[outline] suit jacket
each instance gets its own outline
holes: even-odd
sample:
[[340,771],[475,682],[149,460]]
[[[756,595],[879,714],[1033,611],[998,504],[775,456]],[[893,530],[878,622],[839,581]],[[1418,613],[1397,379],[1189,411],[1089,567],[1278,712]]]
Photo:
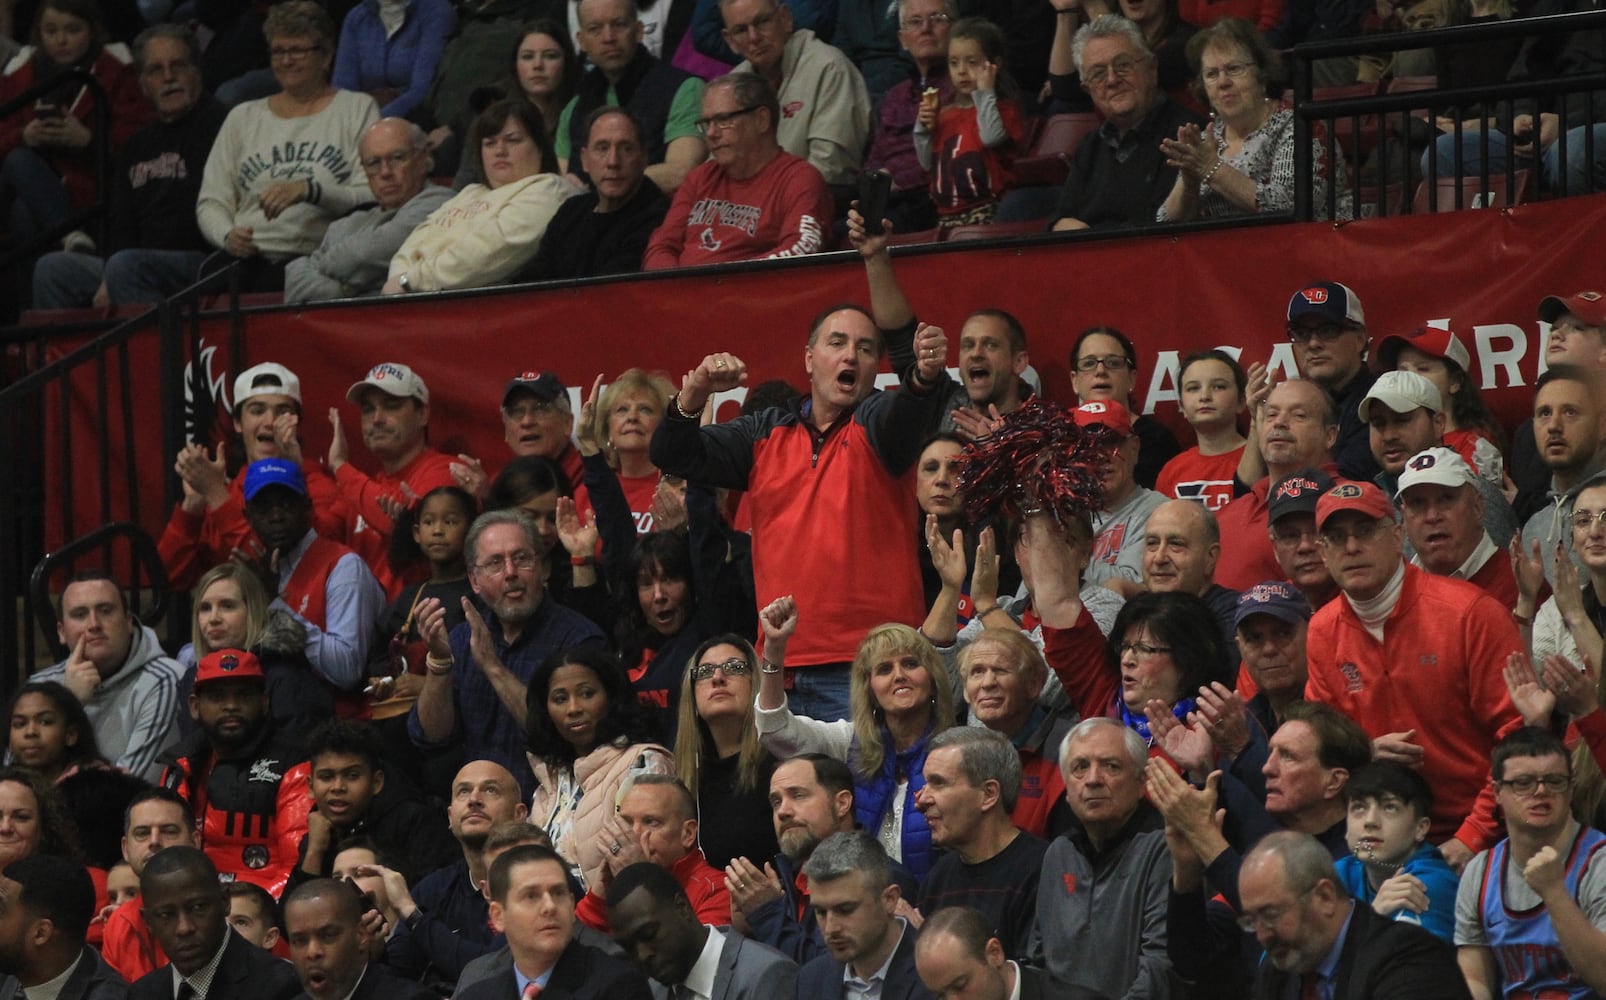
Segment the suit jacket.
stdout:
[[[129,986],[116,971],[106,964],[94,948],[86,946],[82,951],[79,963],[58,994],[58,1000],[126,1000]],[[20,1000],[24,995],[19,981],[11,974],[0,978],[0,1000]]]
[[[744,938],[728,928],[721,928],[725,939],[714,980],[711,1000],[785,1000],[795,994],[798,966],[793,961],[767,945]],[[655,980],[649,980],[654,1000],[672,1000],[671,988]]]
[[[396,975],[380,963],[370,961],[349,1000],[439,1000],[439,996],[419,983]],[[311,995],[303,992],[297,1000],[312,1000]]]
[[[644,976],[628,961],[571,941],[554,967],[542,995],[543,1000],[651,1000],[652,993]],[[517,982],[513,965],[510,960],[496,975],[459,988],[455,994],[455,1000],[518,1000]]]
[[[1467,1000],[1470,995],[1458,966],[1454,949],[1441,939],[1413,924],[1397,922],[1378,916],[1370,907],[1357,901],[1336,969],[1333,996],[1338,1000]],[[1300,995],[1299,975],[1279,971],[1270,961],[1262,962],[1254,987],[1252,1000],[1282,1000]]]
[[[911,925],[906,925],[902,939],[893,955],[881,993],[882,1000],[935,1000],[934,995],[924,987],[917,974],[914,956],[918,931]],[[798,974],[796,996],[797,1000],[843,1000],[844,964],[836,961],[828,952],[811,960],[800,969]]]
[[[230,929],[222,957],[205,1000],[292,1000],[302,993],[302,986],[292,965],[253,945]],[[174,1000],[173,970],[170,962],[140,978],[129,989],[128,1000]]]

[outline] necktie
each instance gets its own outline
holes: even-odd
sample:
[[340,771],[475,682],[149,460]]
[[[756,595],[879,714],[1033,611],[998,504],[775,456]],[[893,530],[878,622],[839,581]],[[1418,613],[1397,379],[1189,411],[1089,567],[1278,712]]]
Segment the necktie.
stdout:
[[[537,1000],[542,991],[542,987],[537,983],[531,980],[524,988],[521,994],[521,1000]],[[184,1000],[184,998],[179,999]]]
[[176,991],[175,1000],[195,1000],[196,996],[196,992],[188,981],[181,981]]
[[1302,978],[1302,986],[1300,1000],[1321,1000],[1321,993],[1319,988],[1320,976],[1317,972],[1306,973]]

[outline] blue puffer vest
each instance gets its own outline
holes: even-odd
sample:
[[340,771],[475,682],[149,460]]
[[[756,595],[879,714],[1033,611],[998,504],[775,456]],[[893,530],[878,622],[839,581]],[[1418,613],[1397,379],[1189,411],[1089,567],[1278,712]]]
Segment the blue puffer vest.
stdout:
[[[915,808],[915,796],[924,785],[923,769],[931,733],[930,727],[907,749],[885,757],[878,773],[868,777],[862,775],[856,762],[858,755],[857,739],[849,746],[848,763],[855,776],[855,819],[863,831],[877,837],[896,790],[899,774],[907,777],[901,835],[902,863],[918,880],[922,880],[934,862],[931,834],[924,815]],[[883,745],[890,748],[894,741],[884,725],[880,731]]]

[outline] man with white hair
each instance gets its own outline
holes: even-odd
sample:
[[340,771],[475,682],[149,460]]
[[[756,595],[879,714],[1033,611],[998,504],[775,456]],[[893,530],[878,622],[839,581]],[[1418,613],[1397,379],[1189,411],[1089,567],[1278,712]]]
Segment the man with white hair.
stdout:
[[1516,605],[1518,591],[1510,560],[1485,529],[1485,506],[1478,484],[1481,480],[1458,453],[1439,445],[1422,451],[1407,460],[1394,499],[1402,511],[1406,537],[1415,553],[1411,561],[1431,573],[1463,579],[1476,584],[1509,608]]
[[385,118],[368,127],[359,144],[360,161],[374,196],[374,207],[356,212],[330,224],[319,247],[309,255],[291,261],[286,268],[285,300],[292,303],[352,297],[377,293],[386,280],[390,261],[414,229],[454,194],[449,188],[428,182],[432,161],[424,131],[417,125],[400,118]]

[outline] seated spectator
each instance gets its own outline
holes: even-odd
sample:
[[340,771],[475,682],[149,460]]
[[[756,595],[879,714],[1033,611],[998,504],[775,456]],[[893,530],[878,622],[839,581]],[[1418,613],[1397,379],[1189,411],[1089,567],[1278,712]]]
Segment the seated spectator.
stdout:
[[1187,45],[1198,28],[1179,17],[1173,5],[1162,0],[1120,0],[1119,12],[1139,27],[1155,56],[1160,88],[1177,101],[1187,103],[1191,98],[1188,89],[1192,76],[1186,54]]
[[[608,888],[608,918],[616,939],[643,974],[651,976],[655,998],[674,995],[719,996],[721,1000],[780,1000],[795,994],[796,964],[772,949],[700,918],[680,882],[656,864],[636,864],[622,870]],[[717,990],[713,984],[717,977],[725,984]]]
[[189,707],[199,731],[164,754],[165,770],[161,784],[178,792],[196,811],[201,847],[212,861],[236,880],[251,881],[274,893],[282,892],[295,860],[312,805],[300,735],[281,732],[266,715],[265,678],[259,660],[247,651],[224,649],[209,654],[199,665]]
[[626,868],[645,861],[667,870],[689,898],[692,912],[699,921],[717,926],[729,925],[732,905],[722,872],[710,867],[698,845],[698,805],[690,790],[671,774],[636,774],[617,796],[617,814],[606,819],[596,836],[596,846],[603,859],[598,878],[577,905],[576,918],[592,928],[609,932],[607,901],[614,877]]
[[[870,132],[870,101],[863,77],[848,57],[807,28],[796,29],[791,9],[777,0],[719,0],[726,42],[743,60],[732,72],[757,74],[773,88],[785,115],[771,120],[781,150],[810,162],[829,186],[844,186],[855,183]],[[742,100],[743,107],[759,102]],[[713,114],[705,105],[704,117]]]
[[555,212],[564,200],[577,193],[569,181],[550,171],[553,162],[539,114],[526,99],[504,99],[489,106],[476,120],[468,138],[468,149],[479,149],[482,169],[475,181],[437,209],[410,234],[390,262],[390,272],[382,290],[387,294],[480,287],[502,282],[535,256]]
[[1200,599],[1184,592],[1167,593],[1141,593],[1123,606],[1105,648],[1110,671],[1119,671],[1121,690],[1106,714],[1123,722],[1146,740],[1156,739],[1160,732],[1151,729],[1151,717],[1161,712],[1181,721],[1196,709],[1198,690],[1213,683],[1230,684],[1236,677],[1236,666],[1231,664],[1214,612]]
[[667,212],[670,200],[647,175],[648,166],[642,128],[630,112],[605,106],[592,112],[585,124],[579,158],[593,188],[564,202],[552,219],[539,251],[520,276],[534,281],[639,272],[650,237]]
[[84,252],[50,252],[34,266],[33,301],[35,308],[79,308],[159,301],[193,283],[209,248],[198,227],[193,210],[206,160],[227,112],[221,104],[203,93],[197,59],[199,43],[186,28],[159,24],[141,34],[134,45],[134,66],[144,97],[155,110],[155,122],[132,135],[118,152],[109,212],[109,240],[104,259]]
[[963,907],[951,907],[938,912],[922,924],[922,936],[916,946],[916,966],[922,982],[933,995],[944,996],[960,990],[976,1000],[1008,1000],[1013,997],[1030,998],[1056,995],[1055,985],[1043,970],[1007,958],[1001,941],[986,918],[976,910]]
[[1359,903],[1369,904],[1380,916],[1421,926],[1446,942],[1453,941],[1456,888],[1459,881],[1436,847],[1426,842],[1433,799],[1432,789],[1417,771],[1392,761],[1376,761],[1354,771],[1344,789],[1348,806],[1347,837],[1352,854],[1335,861],[1340,882]]
[[409,495],[421,497],[438,487],[454,485],[449,456],[428,446],[429,390],[424,381],[408,365],[382,361],[346,391],[346,401],[360,407],[362,440],[382,468],[371,476],[353,465],[339,410],[330,408],[332,435],[326,463],[346,508],[346,541],[369,566],[391,598],[398,596],[406,578],[395,573],[388,560],[388,541],[394,524],[391,514],[397,504],[408,505]]
[[1538,379],[1534,390],[1532,432],[1542,466],[1549,474],[1549,487],[1544,506],[1529,517],[1521,532],[1522,555],[1534,554],[1543,561],[1546,578],[1555,586],[1558,582],[1555,563],[1558,550],[1567,536],[1566,522],[1581,490],[1606,478],[1602,445],[1606,443],[1606,428],[1602,427],[1601,416],[1606,409],[1600,394],[1600,369],[1553,363]]
[[[1277,106],[1270,95],[1281,92],[1281,67],[1262,34],[1246,21],[1228,17],[1199,32],[1188,43],[1189,62],[1196,76],[1195,91],[1209,104],[1214,120],[1202,133],[1199,125],[1185,125],[1160,143],[1168,165],[1178,170],[1177,182],[1156,215],[1158,221],[1184,221],[1260,213],[1275,214],[1292,212],[1295,200],[1293,111]],[[1330,162],[1322,136],[1312,135],[1312,208],[1316,219],[1353,217],[1352,193],[1341,158]],[[1329,190],[1335,195],[1335,208],[1329,209]]]
[[[606,465],[628,505],[636,535],[644,536],[654,531],[652,512],[662,473],[652,462],[649,449],[652,437],[663,418],[676,387],[662,374],[631,367],[583,405],[578,442],[582,458],[593,459],[585,463],[589,494],[600,492],[605,484],[597,482],[605,475],[599,464]],[[604,561],[609,558],[608,541],[604,536]]]
[[1343,483],[1323,495],[1317,506],[1317,524],[1329,569],[1344,594],[1317,612],[1310,626],[1308,698],[1329,703],[1360,723],[1374,742],[1375,756],[1417,766],[1434,787],[1436,799],[1431,834],[1454,868],[1497,839],[1494,793],[1478,769],[1497,739],[1522,723],[1502,683],[1506,657],[1523,648],[1508,609],[1469,583],[1428,574],[1402,560],[1401,534],[1389,499],[1371,484]]
[[1301,980],[1317,997],[1341,983],[1346,996],[1416,996],[1429,1000],[1466,1000],[1466,984],[1456,975],[1455,956],[1445,943],[1418,927],[1387,921],[1349,897],[1321,846],[1307,835],[1286,831],[1268,835],[1247,857],[1238,887],[1243,903],[1242,928],[1253,933],[1265,953],[1254,986],[1254,997],[1294,995]]
[[1462,873],[1456,904],[1455,940],[1461,970],[1476,996],[1515,998],[1542,990],[1603,992],[1606,981],[1599,963],[1606,952],[1606,936],[1601,915],[1606,898],[1602,885],[1606,875],[1606,834],[1576,821],[1571,812],[1573,775],[1565,747],[1557,737],[1542,728],[1524,727],[1507,734],[1493,749],[1490,768],[1496,795],[1504,816],[1503,839],[1470,861]]
[[282,906],[291,960],[307,995],[315,1000],[429,1000],[436,995],[420,984],[401,977],[370,957],[370,930],[362,921],[369,904],[352,884],[325,878],[303,884],[287,894]]
[[1077,426],[1102,428],[1110,444],[1110,455],[1101,473],[1105,506],[1096,516],[1099,527],[1083,580],[1088,583],[1100,584],[1128,599],[1141,591],[1142,567],[1145,544],[1145,527],[1150,514],[1165,501],[1160,494],[1139,484],[1135,475],[1139,457],[1140,439],[1134,432],[1130,414],[1122,403],[1110,399],[1082,403],[1073,413]]
[[[874,832],[889,857],[904,864],[920,880],[935,862],[930,827],[914,805],[924,784],[923,767],[930,739],[953,724],[952,681],[936,651],[917,632],[901,624],[891,623],[872,629],[861,642],[850,671],[852,719],[824,721],[794,714],[788,706],[781,670],[762,671],[757,706],[757,726],[763,746],[782,759],[804,752],[823,752],[847,762],[854,773],[856,820],[866,829]],[[799,610],[790,598],[779,598],[760,612],[766,665],[785,666],[786,647],[797,626]],[[901,823],[890,820],[901,813]]]
[[[157,545],[173,587],[191,587],[207,571],[257,544],[244,512],[243,475],[229,476],[227,455],[235,444],[232,439],[209,450],[202,444],[192,442],[181,449],[174,464],[184,492]],[[279,363],[267,362],[250,367],[236,377],[231,395],[232,425],[245,466],[264,458],[280,458],[303,467],[314,508],[314,522],[320,535],[337,539],[346,537],[345,516],[333,481],[316,462],[304,463],[298,428],[303,404],[299,377]]]
[[640,135],[647,162],[646,177],[665,193],[673,193],[706,155],[705,138],[694,122],[704,91],[703,82],[655,54],[643,41],[644,28],[635,0],[584,0],[573,8],[578,21],[574,35],[593,67],[580,79],[576,95],[563,107],[554,143],[560,171],[587,179],[592,167],[576,152],[586,145],[592,113],[604,106],[624,107],[640,124]]
[[1445,446],[1454,450],[1483,478],[1501,486],[1504,476],[1502,449],[1506,434],[1483,400],[1477,386],[1468,374],[1472,358],[1458,335],[1451,330],[1434,327],[1420,327],[1404,335],[1396,334],[1382,338],[1375,350],[1379,369],[1411,371],[1428,379],[1438,389],[1444,405],[1445,428],[1443,438]]
[[59,791],[36,772],[23,767],[0,765],[0,815],[8,829],[4,837],[0,837],[0,868],[17,861],[40,855],[60,856],[81,865],[83,861],[78,834]]
[[957,726],[934,737],[924,765],[924,784],[915,801],[930,828],[933,843],[945,850],[923,881],[917,909],[928,917],[947,907],[969,907],[982,911],[999,936],[1005,955],[1026,959],[1036,926],[1036,905],[1047,842],[1016,827],[1011,818],[1020,785],[1021,757],[1004,735],[984,729]]
[[760,668],[757,654],[745,639],[726,633],[703,641],[686,663],[680,694],[677,731],[673,746],[677,776],[695,795],[699,815],[718,816],[720,821],[699,826],[699,843],[710,864],[723,871],[738,856],[772,857],[778,849],[768,797],[771,779],[777,760],[761,746],[754,720],[754,675]]
[[580,1000],[648,1000],[653,996],[643,975],[626,961],[574,940],[575,908],[566,861],[550,848],[532,844],[509,849],[492,864],[489,875],[491,927],[505,936],[512,960],[507,969],[458,992],[459,1000],[496,1000],[529,992],[528,985]]
[[[1286,312],[1286,328],[1301,375],[1323,388],[1332,399],[1339,431],[1331,451],[1340,476],[1358,481],[1374,480],[1380,470],[1371,452],[1367,422],[1360,415],[1359,405],[1378,377],[1366,365],[1370,336],[1361,301],[1352,288],[1335,281],[1320,281],[1301,288],[1291,295]],[[1251,383],[1257,386],[1250,396],[1255,399],[1270,386],[1269,375],[1261,366],[1251,365]],[[1248,454],[1241,469],[1249,466]]]
[[[1098,129],[1079,144],[1053,214],[1052,230],[1149,225],[1175,184],[1177,169],[1167,163],[1159,144],[1185,126],[1202,124],[1198,114],[1169,98],[1159,85],[1157,61],[1140,28],[1114,12],[1099,16],[1077,30],[1073,15],[1056,17],[1055,50],[1070,49],[1072,63],[1049,72],[1064,78],[1074,69],[1103,122]],[[1074,30],[1074,41],[1060,41]]]
[[915,70],[897,81],[881,96],[864,166],[865,170],[882,170],[893,177],[885,218],[892,222],[894,232],[905,233],[934,228],[937,220],[930,192],[928,171],[920,163],[915,151],[913,132],[926,90],[936,89],[940,107],[954,102],[954,85],[948,73],[947,54],[950,26],[959,16],[952,0],[904,0],[895,7],[898,20],[897,38]]
[[1235,640],[1242,659],[1242,672],[1258,689],[1246,704],[1237,704],[1242,700],[1218,694],[1215,704],[1201,694],[1206,716],[1222,718],[1221,734],[1211,733],[1219,751],[1233,761],[1248,748],[1255,736],[1266,737],[1280,729],[1293,705],[1303,700],[1308,675],[1306,636],[1312,611],[1303,594],[1294,585],[1280,581],[1266,581],[1242,591],[1235,612]]
[[1238,659],[1233,643],[1234,617],[1239,593],[1214,582],[1214,573],[1221,547],[1219,524],[1209,510],[1190,500],[1169,500],[1152,510],[1143,532],[1144,548],[1142,567],[1142,583],[1151,594],[1173,592],[1193,595],[1204,601],[1218,621],[1234,673]]
[[[121,850],[123,859],[136,877],[141,875],[146,864],[162,850],[177,845],[199,847],[193,812],[183,798],[169,789],[157,787],[137,795],[126,808],[122,828]],[[165,963],[168,958],[152,935],[136,891],[135,897],[120,904],[107,916],[101,950],[105,960],[126,980],[133,982]]]
[[[138,78],[131,67],[128,49],[120,43],[107,44],[100,4],[89,0],[42,0],[31,29],[32,43],[7,62],[0,84],[0,105],[10,103],[27,91],[70,70],[86,70],[100,83],[110,105],[104,109],[111,130],[108,136],[95,135],[96,98],[87,85],[67,80],[0,120],[0,209],[13,247],[19,247],[67,224],[74,213],[90,207],[97,198],[96,159],[92,148],[101,143],[120,150],[150,119],[150,109],[141,98]],[[73,246],[94,251],[93,241],[75,232]]]
[[1013,80],[1004,61],[1004,39],[997,27],[981,18],[966,18],[951,28],[948,60],[956,94],[951,105],[939,105],[940,95],[923,92],[913,136],[916,153],[922,168],[930,172],[930,186],[940,228],[989,222],[997,215],[998,202],[1013,185],[1012,163],[1026,132]]
[[[1443,451],[1445,419],[1441,394],[1429,380],[1413,372],[1395,370],[1381,373],[1358,405],[1359,414],[1368,424],[1371,450],[1380,470],[1373,481],[1398,501],[1403,477],[1412,469],[1422,473],[1432,466],[1434,459],[1415,464],[1425,451]],[[1505,550],[1520,527],[1499,485],[1482,477],[1472,476],[1465,481],[1479,497],[1479,522],[1494,546]]]
[[379,0],[362,0],[351,7],[341,26],[332,78],[335,88],[366,93],[379,104],[381,116],[412,119],[428,94],[446,43],[455,31],[456,19],[451,0],[405,0],[400,4],[381,6]]
[[[322,7],[310,0],[291,0],[271,6],[264,27],[279,93],[239,105],[230,112],[208,158],[195,211],[203,234],[225,260],[245,261],[244,288],[253,291],[275,291],[283,287],[283,267],[290,259],[315,252],[330,222],[373,197],[357,162],[360,137],[379,117],[377,104],[368,95],[337,89],[330,84],[334,25]],[[285,149],[295,150],[286,160]]]
[[100,753],[93,726],[84,707],[73,693],[57,681],[33,679],[23,684],[13,696],[5,717],[9,722],[9,741],[5,757],[8,763],[33,770],[52,784],[58,784],[84,769],[109,766]]
[[[552,753],[560,759],[581,756],[567,742],[571,736],[589,751],[607,745],[593,730],[558,735],[558,727],[568,725],[542,713],[527,720],[528,705],[546,706],[546,682],[550,680],[560,650],[602,638],[600,629],[582,616],[551,601],[544,584],[544,555],[529,519],[514,511],[493,511],[474,520],[464,544],[470,582],[480,601],[463,605],[467,622],[446,633],[444,607],[434,598],[421,601],[417,612],[428,648],[426,681],[408,721],[410,738],[423,749],[432,749],[461,741],[463,753],[507,766],[521,787],[535,788],[535,777],[525,750],[534,750],[526,734],[526,721],[551,737],[536,754]],[[607,691],[631,704],[620,668],[617,688],[603,687]],[[600,683],[587,667],[579,666],[589,693]],[[593,721],[600,725],[608,711],[605,704]]]
[[284,930],[281,926],[280,908],[276,900],[264,888],[249,882],[227,882],[223,887],[228,906],[228,922],[231,929],[256,947],[273,953],[284,936]]
[[416,124],[397,118],[385,118],[369,127],[359,144],[359,156],[375,205],[332,222],[315,252],[287,263],[285,301],[295,303],[376,294],[384,283],[392,259],[416,227],[453,197],[449,189],[428,182],[433,162],[424,132]]
[[[1606,546],[1601,545],[1606,529],[1599,516],[1606,507],[1606,481],[1586,485],[1575,495],[1566,527],[1569,545],[1556,557],[1557,577],[1554,593],[1539,603],[1545,582],[1539,554],[1531,548],[1512,561],[1520,595],[1513,608],[1513,617],[1529,636],[1529,647],[1536,663],[1556,654],[1576,663],[1586,660],[1597,664],[1602,654],[1602,634],[1606,632],[1601,595],[1606,592]],[[1575,567],[1575,559],[1583,563],[1581,572]]]
[[243,476],[246,517],[262,544],[262,552],[251,564],[272,596],[269,611],[288,611],[305,632],[305,658],[333,692],[337,708],[348,714],[362,714],[363,700],[355,694],[362,685],[375,628],[385,603],[385,593],[360,556],[346,546],[318,535],[311,527],[312,505],[299,466],[280,459],[263,459],[247,467]]
[[1509,546],[1492,542],[1487,524],[1479,479],[1455,451],[1436,446],[1411,457],[1399,479],[1396,500],[1402,511],[1406,539],[1415,551],[1412,562],[1435,574],[1469,580],[1505,606],[1514,607],[1518,600],[1518,588],[1509,554]]
[[1284,579],[1298,589],[1311,612],[1317,611],[1338,594],[1338,587],[1323,558],[1315,517],[1316,506],[1321,496],[1335,485],[1333,479],[1320,469],[1308,468],[1275,482],[1270,492],[1270,502],[1265,505],[1268,532],[1274,556],[1274,565]]
[[600,628],[612,622],[613,609],[597,564],[598,532],[588,519],[581,523],[578,507],[560,531],[559,510],[570,511],[574,496],[562,469],[544,456],[520,456],[508,463],[491,484],[485,501],[485,511],[517,511],[527,516],[534,529],[548,594],[559,604],[578,612]]
[[1154,807],[1144,800],[1143,772],[1149,751],[1142,737],[1112,718],[1083,719],[1067,738],[1062,755],[1062,768],[1075,823],[1069,832],[1048,845],[1037,900],[1037,927],[1050,976],[1102,996],[1173,996],[1181,989],[1166,953],[1166,902],[1171,870],[1163,822]]
[[738,73],[712,80],[703,95],[700,128],[709,141],[710,160],[695,167],[676,190],[665,220],[653,233],[642,263],[644,271],[727,261],[800,256],[825,250],[829,245],[824,228],[833,214],[830,196],[820,175],[808,162],[782,149],[776,137],[781,108],[771,85],[754,73]]
[[[540,113],[551,146],[556,152],[559,124],[563,111],[576,92],[583,72],[582,60],[576,54],[572,32],[566,31],[555,19],[543,18],[525,24],[513,52],[513,64],[510,68],[513,86],[508,89],[509,97],[523,95]],[[463,155],[453,187],[459,190],[471,181],[478,159],[477,155]]]
[[282,606],[270,608],[263,580],[244,563],[231,561],[215,567],[204,575],[192,593],[195,615],[191,645],[180,650],[179,659],[189,669],[216,649],[231,648],[250,650],[257,655],[266,675],[270,718],[285,729],[302,732],[335,712],[334,690],[321,681],[309,660],[307,627],[276,594],[274,599]]
[[314,806],[307,818],[307,832],[299,846],[299,861],[289,880],[288,889],[330,874],[338,844],[361,833],[414,884],[426,874],[452,862],[459,851],[439,812],[408,787],[401,773],[388,782],[377,739],[366,724],[337,718],[326,720],[308,733],[304,744],[309,770],[308,787]]
[[88,870],[69,858],[38,855],[5,864],[0,871],[0,896],[10,928],[0,955],[0,972],[12,978],[19,995],[36,996],[54,990],[55,1000],[118,1000],[126,995],[126,983],[86,941],[96,904],[96,890]]
[[1191,354],[1182,360],[1178,375],[1179,409],[1194,432],[1198,443],[1165,463],[1154,488],[1165,497],[1198,501],[1210,512],[1221,510],[1235,497],[1233,482],[1247,441],[1238,426],[1238,418],[1246,408],[1246,374],[1236,359],[1217,348]]
[[293,967],[231,932],[227,920],[227,908],[217,869],[208,855],[190,846],[174,846],[151,859],[141,876],[142,908],[154,936],[171,961],[133,982],[128,995],[131,1000],[172,1000],[180,991],[199,1000],[236,996],[245,1000],[291,1000],[303,989]]
[[862,994],[856,985],[878,980],[883,996],[920,1000],[933,1000],[916,974],[914,957],[918,930],[907,918],[896,914],[902,893],[893,878],[890,862],[876,839],[864,831],[833,834],[816,848],[802,869],[810,889],[810,905],[826,934],[827,951],[804,964],[798,974],[797,996],[829,1000],[849,1000]]
[[1164,465],[1182,451],[1173,433],[1156,419],[1142,412],[1135,395],[1138,369],[1136,348],[1125,334],[1111,326],[1097,325],[1085,329],[1077,336],[1070,354],[1071,377],[1078,404],[1110,400],[1120,404],[1131,414],[1131,431],[1140,441],[1135,478],[1139,485],[1152,489]]
[[971,726],[982,725],[1008,739],[1022,762],[1022,778],[1010,815],[1013,825],[1035,837],[1046,839],[1063,829],[1067,821],[1063,781],[1058,765],[1064,737],[1075,722],[1061,705],[1044,706],[1039,699],[1050,673],[1037,641],[1017,629],[999,628],[984,631],[959,655],[957,677],[969,709]]
[[134,617],[122,590],[103,570],[80,571],[66,585],[59,600],[58,639],[69,651],[66,659],[33,675],[32,681],[58,681],[78,698],[94,728],[96,742],[108,761],[131,774],[149,779],[159,776],[162,769],[156,756],[177,737],[177,718],[184,667],[166,656],[154,631]]

